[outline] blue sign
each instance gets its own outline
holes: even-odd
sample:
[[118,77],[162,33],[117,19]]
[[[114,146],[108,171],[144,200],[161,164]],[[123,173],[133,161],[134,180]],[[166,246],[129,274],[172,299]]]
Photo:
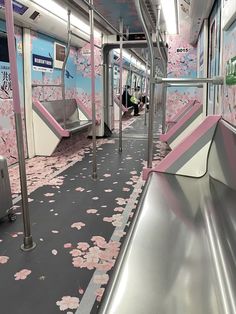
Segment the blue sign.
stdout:
[[33,70],[38,71],[44,72],[48,72],[52,73],[53,71],[53,59],[48,57],[41,56],[39,55],[33,54]]
[[[15,0],[13,0],[13,8],[14,12],[19,14],[22,15],[28,10],[28,7]],[[0,0],[0,7],[5,7],[5,3],[4,0]]]

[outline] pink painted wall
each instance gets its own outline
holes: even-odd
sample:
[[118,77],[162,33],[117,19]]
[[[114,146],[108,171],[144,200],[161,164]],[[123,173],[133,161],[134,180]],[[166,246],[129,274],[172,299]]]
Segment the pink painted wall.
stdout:
[[[236,126],[236,85],[225,85],[223,91],[223,102],[222,107],[223,117],[232,124]],[[227,63],[231,58],[236,57],[236,21],[235,21],[228,30],[224,32],[223,39],[224,40],[223,47],[224,47],[223,54],[223,65],[224,67],[223,72],[225,77],[226,75],[226,67]]]
[[[16,137],[15,125],[13,109],[12,92],[10,66],[8,62],[0,62],[0,154],[6,158],[7,158],[8,165],[15,164],[18,160]],[[24,133],[25,135],[24,120],[24,99],[23,80],[23,76],[22,35],[22,29],[18,27],[15,27],[15,32],[17,52],[17,60],[19,81],[21,106],[22,115],[23,123]],[[5,31],[5,22],[0,20],[0,31]],[[25,147],[25,152],[27,156],[26,144]]]
[[[180,30],[178,35],[168,35],[167,42],[169,47],[168,52],[168,68],[167,73],[168,77],[184,78],[197,77],[197,47],[194,47],[189,44],[189,23],[183,13],[181,16]],[[195,99],[201,102],[202,97],[201,92],[198,88],[174,87],[169,87],[167,94],[167,119],[168,119],[175,114],[184,106],[189,103],[193,103]]]

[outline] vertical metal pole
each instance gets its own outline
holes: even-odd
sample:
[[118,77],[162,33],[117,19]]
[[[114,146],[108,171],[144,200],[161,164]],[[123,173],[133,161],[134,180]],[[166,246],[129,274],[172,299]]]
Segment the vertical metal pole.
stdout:
[[93,0],[89,0],[89,2],[91,6],[89,10],[90,28],[90,40],[91,60],[91,94],[92,114],[92,136],[93,156],[93,168],[92,177],[93,179],[97,179],[97,159],[96,152],[97,154],[96,139],[96,112],[95,91],[95,67],[94,46],[94,17],[93,4]]
[[22,250],[27,251],[34,249],[36,245],[33,241],[31,233],[29,210],[28,200],[27,183],[25,163],[24,143],[22,123],[20,101],[20,97],[18,81],[18,77],[16,56],[14,26],[12,0],[5,1],[6,17],[6,22],[8,45],[12,83],[13,97],[13,103],[16,129],[17,143],[19,164],[20,178],[22,201],[23,223],[24,227],[24,241],[21,247]]
[[153,153],[153,129],[154,107],[154,94],[155,90],[154,75],[154,52],[152,38],[149,32],[143,13],[144,12],[142,9],[140,0],[135,0],[135,3],[136,9],[143,26],[147,40],[150,56],[150,86],[149,107],[149,115],[148,136],[148,155],[147,166],[148,168],[152,168]]
[[129,75],[129,80],[130,90],[132,88],[131,83],[132,85],[132,55],[130,55],[130,60]]
[[[61,77],[62,95],[62,100],[65,100],[65,74],[66,64],[70,53],[71,41],[72,36],[71,31],[71,23],[70,19],[71,15],[71,11],[69,9],[68,11],[68,15],[67,32],[67,50],[63,64],[61,73]],[[65,101],[63,106],[64,114],[64,118],[63,116],[64,122],[64,127],[66,130],[66,108]]]
[[108,87],[109,81],[109,51],[106,50],[108,49],[103,49],[103,99],[105,111],[105,121],[109,126],[110,127],[109,107],[109,101],[108,103],[109,95],[109,91]]
[[120,100],[119,117],[119,152],[122,152],[122,103],[123,83],[123,72],[122,74],[123,66],[123,21],[124,20],[120,19],[120,56]]
[[[44,86],[45,83],[45,72],[42,72],[42,83]],[[45,99],[45,92],[44,87],[43,85],[42,87],[43,101],[44,103]]]
[[167,103],[166,105],[167,97],[167,85],[163,84],[162,83],[163,92],[162,90],[163,94],[163,98],[162,113],[162,134],[165,134],[166,130],[166,107]]
[[[146,97],[145,100],[147,100],[148,90],[148,52],[146,55],[146,62],[145,77],[145,93]],[[147,109],[146,105],[147,106],[145,102],[145,115],[144,124],[146,127],[147,123]]]
[[[163,57],[163,55],[162,51],[161,51],[159,39],[160,39],[160,22],[161,6],[159,5],[157,5],[157,14],[156,29],[156,33],[157,47],[160,57],[161,57],[162,65],[163,76],[166,77],[167,75],[167,60],[165,57],[165,53]],[[167,87],[166,85],[162,85],[162,102],[163,100],[162,109],[162,134],[164,134],[166,130],[166,111],[167,91]]]
[[[128,106],[128,92],[127,88],[128,82],[127,83],[128,79],[126,79],[125,87],[126,95],[126,109]],[[126,40],[128,40],[129,36],[129,27],[127,27],[126,30]]]

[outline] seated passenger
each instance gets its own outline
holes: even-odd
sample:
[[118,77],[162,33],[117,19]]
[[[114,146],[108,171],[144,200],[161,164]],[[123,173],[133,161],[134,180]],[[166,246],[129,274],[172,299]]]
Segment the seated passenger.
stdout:
[[130,86],[128,85],[126,85],[122,95],[122,105],[127,108],[133,107],[133,103],[131,101],[131,97],[132,97],[130,93]]
[[139,105],[140,101],[139,96],[139,92],[138,88],[136,88],[132,97],[131,98],[131,102],[133,103],[134,111],[134,116],[138,116],[140,115],[139,112]]
[[144,95],[141,97],[141,103],[144,105],[146,105],[147,112],[149,109],[149,100],[148,96]]

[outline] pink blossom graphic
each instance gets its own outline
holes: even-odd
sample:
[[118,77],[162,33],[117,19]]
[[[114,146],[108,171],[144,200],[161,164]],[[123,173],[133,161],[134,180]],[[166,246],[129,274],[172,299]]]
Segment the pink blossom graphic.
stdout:
[[122,207],[116,207],[114,210],[114,211],[119,212],[123,212],[124,210],[124,208]]
[[75,189],[77,190],[75,191],[82,192],[85,190],[85,189],[81,187],[79,187]]
[[56,194],[54,193],[47,193],[45,194],[44,195],[44,196],[49,197],[54,196]]
[[82,255],[82,252],[78,249],[72,249],[74,250],[70,251],[70,253],[73,257],[77,257]]
[[93,281],[94,283],[99,285],[103,285],[108,283],[109,278],[108,274],[105,274],[101,275],[95,275],[93,279]]
[[8,262],[9,258],[8,256],[0,256],[0,264],[6,264]]
[[77,230],[79,230],[86,225],[82,222],[78,222],[73,224],[72,223],[71,228],[77,228]]
[[82,257],[75,257],[74,259],[73,257],[73,262],[72,263],[74,267],[79,268],[83,265],[84,261]]
[[60,311],[70,310],[77,309],[79,306],[79,298],[75,297],[67,296],[63,296],[61,301],[57,301],[56,304],[60,307]]
[[78,242],[77,248],[83,251],[85,251],[90,247],[88,243],[84,242],[80,242],[79,244]]
[[88,209],[86,212],[89,214],[96,214],[97,212],[97,210],[95,209]]
[[72,244],[70,243],[66,243],[65,245],[64,243],[64,248],[71,248],[72,246]]
[[104,293],[105,289],[106,288],[98,288],[100,289],[96,290],[97,301],[100,302]]
[[32,271],[27,269],[24,269],[18,272],[14,275],[16,281],[17,280],[24,280],[30,275]]

